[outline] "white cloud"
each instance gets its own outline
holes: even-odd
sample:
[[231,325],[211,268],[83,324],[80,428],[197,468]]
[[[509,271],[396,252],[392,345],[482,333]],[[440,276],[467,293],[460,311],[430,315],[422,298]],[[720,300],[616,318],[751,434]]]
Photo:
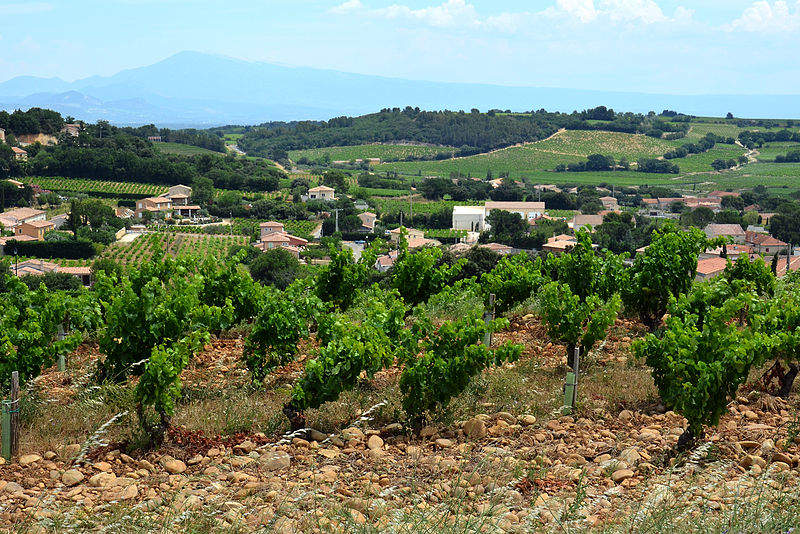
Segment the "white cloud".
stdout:
[[557,0],[556,7],[557,5],[556,11],[576,17],[582,22],[590,22],[598,17],[598,12],[595,8],[593,0]]
[[53,6],[52,4],[40,2],[30,2],[26,3],[15,3],[0,5],[0,16],[8,16],[33,14],[52,10]]
[[800,0],[795,3],[793,13],[786,1],[778,0],[771,4],[767,1],[762,0],[753,3],[751,7],[746,8],[740,17],[728,25],[722,26],[725,31],[766,32],[794,32],[800,30]]
[[348,0],[342,4],[330,9],[330,12],[336,14],[346,14],[359,11],[364,9],[364,5],[358,0]]
[[369,8],[359,0],[348,0],[328,11],[335,14],[359,14],[376,18],[411,21],[438,28],[453,27],[462,27],[471,28],[484,27],[505,32],[514,32],[537,21],[545,23],[552,22],[553,18],[577,20],[581,23],[590,23],[601,19],[613,23],[625,23],[637,21],[648,24],[671,21],[685,21],[692,18],[693,11],[682,7],[678,7],[673,18],[667,17],[654,0],[556,0],[554,5],[538,12],[504,12],[482,18],[473,5],[464,0],[446,0],[439,5],[413,9],[405,5],[397,4],[382,8]]

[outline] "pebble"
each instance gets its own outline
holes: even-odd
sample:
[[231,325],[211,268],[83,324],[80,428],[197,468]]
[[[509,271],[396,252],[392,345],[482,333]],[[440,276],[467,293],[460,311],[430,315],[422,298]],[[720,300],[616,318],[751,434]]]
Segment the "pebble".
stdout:
[[476,417],[469,420],[465,422],[463,426],[463,430],[466,436],[470,439],[476,440],[484,437],[488,434],[484,421],[481,419]]
[[629,469],[621,469],[614,472],[611,477],[614,482],[618,484],[625,480],[634,476],[634,472]]
[[180,474],[186,471],[187,467],[185,463],[180,460],[172,459],[164,462],[164,468],[168,473],[173,474]]
[[384,441],[379,435],[373,435],[369,437],[367,443],[367,447],[371,450],[380,449],[384,446]]
[[68,486],[74,486],[84,480],[84,476],[82,472],[81,472],[76,469],[71,469],[64,472],[61,478],[62,483]]
[[291,459],[287,453],[282,451],[274,451],[264,455],[260,458],[259,463],[266,471],[278,471],[290,467],[291,463]]
[[19,457],[18,462],[19,466],[28,466],[34,463],[38,462],[42,460],[41,456],[37,454],[26,454]]

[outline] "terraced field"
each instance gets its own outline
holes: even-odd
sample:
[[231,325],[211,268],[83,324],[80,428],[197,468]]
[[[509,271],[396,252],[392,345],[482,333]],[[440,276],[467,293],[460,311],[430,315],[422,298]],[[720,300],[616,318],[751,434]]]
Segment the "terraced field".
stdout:
[[411,145],[372,144],[368,145],[362,145],[301,150],[288,152],[290,159],[295,162],[304,157],[312,161],[321,161],[327,156],[330,161],[349,161],[360,159],[379,158],[383,161],[399,161],[414,158],[430,157],[440,154],[452,154],[454,149],[450,147],[438,147]]
[[71,178],[47,177],[27,177],[24,182],[37,184],[44,189],[59,192],[72,192],[89,194],[98,193],[105,195],[127,195],[156,196],[166,192],[168,188],[160,185],[129,182],[122,182],[98,180],[90,180]]
[[625,158],[633,162],[643,157],[659,157],[669,150],[680,145],[681,141],[668,141],[645,136],[611,132],[583,131],[564,131],[546,140],[529,144],[507,148],[490,153],[442,161],[420,162],[400,162],[377,165],[378,170],[393,170],[406,173],[415,173],[419,171],[427,175],[448,175],[452,172],[460,172],[465,175],[483,177],[489,169],[496,175],[501,172],[509,172],[511,177],[531,176],[538,172],[552,170],[559,164],[566,164],[582,161],[590,154],[600,153],[612,156],[617,159]]

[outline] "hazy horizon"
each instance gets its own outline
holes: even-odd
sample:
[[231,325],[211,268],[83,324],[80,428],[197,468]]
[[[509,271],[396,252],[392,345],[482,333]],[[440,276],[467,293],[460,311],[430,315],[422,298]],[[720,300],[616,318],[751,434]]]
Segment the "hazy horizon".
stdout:
[[586,0],[506,1],[501,6],[486,0],[401,0],[397,3],[376,0],[292,1],[259,2],[246,0],[228,6],[209,1],[87,0],[79,4],[55,0],[47,2],[14,2],[0,5],[0,41],[7,53],[0,54],[0,83],[19,76],[56,77],[69,82],[153,64],[180,52],[193,50],[249,61],[420,81],[488,84],[500,86],[583,89],[601,91],[677,95],[725,94],[732,95],[793,94],[800,81],[800,71],[793,56],[800,34],[800,1],[707,0],[699,6],[683,0]]

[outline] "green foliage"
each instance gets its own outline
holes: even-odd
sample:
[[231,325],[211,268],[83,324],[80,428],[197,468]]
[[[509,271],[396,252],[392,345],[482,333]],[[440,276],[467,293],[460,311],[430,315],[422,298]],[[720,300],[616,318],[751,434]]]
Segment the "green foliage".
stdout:
[[135,392],[137,402],[143,405],[152,406],[158,413],[170,416],[174,415],[174,402],[180,396],[181,388],[180,374],[189,362],[192,355],[200,350],[210,339],[210,335],[206,332],[195,332],[190,335],[169,345],[160,345],[153,347],[149,360],[145,363],[143,372],[137,384]]
[[308,326],[310,321],[317,319],[324,309],[322,302],[301,283],[295,283],[283,292],[271,289],[267,289],[260,301],[258,314],[254,322],[252,331],[245,342],[243,357],[254,382],[262,381],[268,373],[277,367],[289,363],[297,352],[297,342],[309,335]]
[[413,252],[409,252],[406,240],[402,238],[400,253],[394,265],[392,272],[392,286],[399,291],[405,302],[411,306],[424,302],[432,295],[439,292],[445,285],[458,274],[466,262],[463,258],[452,265],[444,264],[438,265],[439,261],[442,256],[442,251],[437,248],[426,248]]
[[346,310],[354,300],[357,291],[363,287],[377,259],[377,252],[381,243],[377,240],[363,251],[359,261],[355,263],[352,250],[348,248],[337,250],[331,246],[329,252],[331,259],[330,263],[321,269],[316,278],[316,287],[317,295],[322,301],[331,303],[342,310]]
[[654,232],[651,243],[643,254],[637,254],[629,274],[629,281],[623,288],[622,294],[627,310],[638,314],[643,323],[652,331],[659,325],[666,310],[669,299],[686,292],[690,289],[696,273],[698,254],[710,245],[703,232],[696,228],[681,232],[671,225]]
[[21,281],[14,277],[7,277],[6,282],[8,292],[0,304],[0,374],[0,383],[7,384],[13,371],[19,371],[21,383],[37,377],[43,367],[52,365],[60,354],[65,354],[75,349],[83,339],[79,331],[75,331],[62,340],[57,339],[58,327],[67,322],[71,310],[72,300],[62,292],[49,292],[44,286],[33,292]]
[[701,434],[703,425],[717,425],[721,415],[725,413],[729,397],[733,397],[740,384],[745,380],[757,354],[764,345],[764,336],[741,324],[741,319],[755,299],[753,294],[745,292],[725,301],[719,306],[709,306],[703,316],[693,312],[688,295],[672,299],[663,338],[652,334],[634,343],[634,353],[653,368],[653,378],[661,396],[668,406],[688,419],[690,433],[697,437]]
[[106,324],[99,336],[100,351],[107,355],[100,369],[100,376],[118,381],[123,380],[129,374],[140,375],[143,369],[141,355],[149,355],[155,346],[177,341],[193,330],[220,330],[230,325],[233,317],[233,309],[230,299],[226,299],[224,307],[205,305],[200,300],[200,293],[205,281],[202,276],[195,276],[193,260],[186,259],[174,260],[168,257],[161,260],[156,259],[141,265],[140,269],[119,280],[117,287],[106,296],[111,299],[106,305]]
[[203,278],[199,293],[200,303],[212,307],[224,308],[229,300],[233,307],[233,322],[238,323],[251,320],[259,313],[259,304],[262,288],[239,266],[245,255],[245,251],[241,251],[220,267],[217,262],[207,258],[200,266],[199,273]]
[[776,282],[775,276],[768,266],[767,267],[762,258],[758,258],[751,262],[747,255],[740,255],[734,263],[729,262],[723,274],[724,277],[730,281],[735,280],[742,280],[747,282],[752,285],[757,294],[773,296],[775,290]]
[[580,347],[582,355],[589,350],[599,341],[605,338],[608,328],[613,324],[621,304],[620,296],[616,294],[606,301],[594,294],[590,295],[585,301],[581,300],[580,296],[573,293],[568,285],[557,282],[551,282],[543,287],[540,293],[539,301],[542,318],[547,322],[549,336],[567,343],[568,361],[572,356],[572,351],[576,346]]
[[339,315],[327,315],[320,325],[319,338],[324,345],[316,358],[307,362],[304,376],[297,382],[292,392],[292,406],[299,410],[318,407],[327,402],[336,400],[342,392],[353,389],[362,373],[369,379],[382,369],[392,364],[400,350],[413,345],[404,326],[405,306],[396,298],[385,301],[373,301],[363,321],[359,324],[352,323]]
[[549,259],[550,265],[556,269],[558,281],[568,286],[573,294],[579,297],[581,302],[585,302],[590,295],[597,295],[603,300],[608,299],[624,285],[626,273],[623,262],[627,255],[618,256],[606,251],[601,256],[595,253],[590,234],[579,230],[576,234],[577,243],[569,253],[564,254],[557,258],[553,257]]
[[481,343],[487,331],[493,332],[508,326],[507,319],[497,319],[487,325],[477,313],[452,322],[445,322],[436,332],[427,318],[418,316],[414,329],[417,337],[421,339],[420,346],[423,352],[420,356],[409,352],[400,381],[400,388],[403,395],[403,408],[414,423],[419,427],[427,416],[438,408],[446,406],[450,399],[464,391],[472,378],[489,366],[497,366],[518,359],[523,346],[507,343],[493,350]]
[[493,270],[481,276],[481,287],[486,303],[490,294],[496,294],[495,306],[498,313],[502,313],[527,299],[539,288],[544,284],[543,267],[541,257],[531,260],[525,252],[519,254],[503,257],[498,263]]
[[265,285],[271,285],[282,290],[289,286],[295,279],[299,270],[299,262],[290,252],[280,247],[268,250],[265,253],[257,255],[250,265],[250,273],[253,279]]

